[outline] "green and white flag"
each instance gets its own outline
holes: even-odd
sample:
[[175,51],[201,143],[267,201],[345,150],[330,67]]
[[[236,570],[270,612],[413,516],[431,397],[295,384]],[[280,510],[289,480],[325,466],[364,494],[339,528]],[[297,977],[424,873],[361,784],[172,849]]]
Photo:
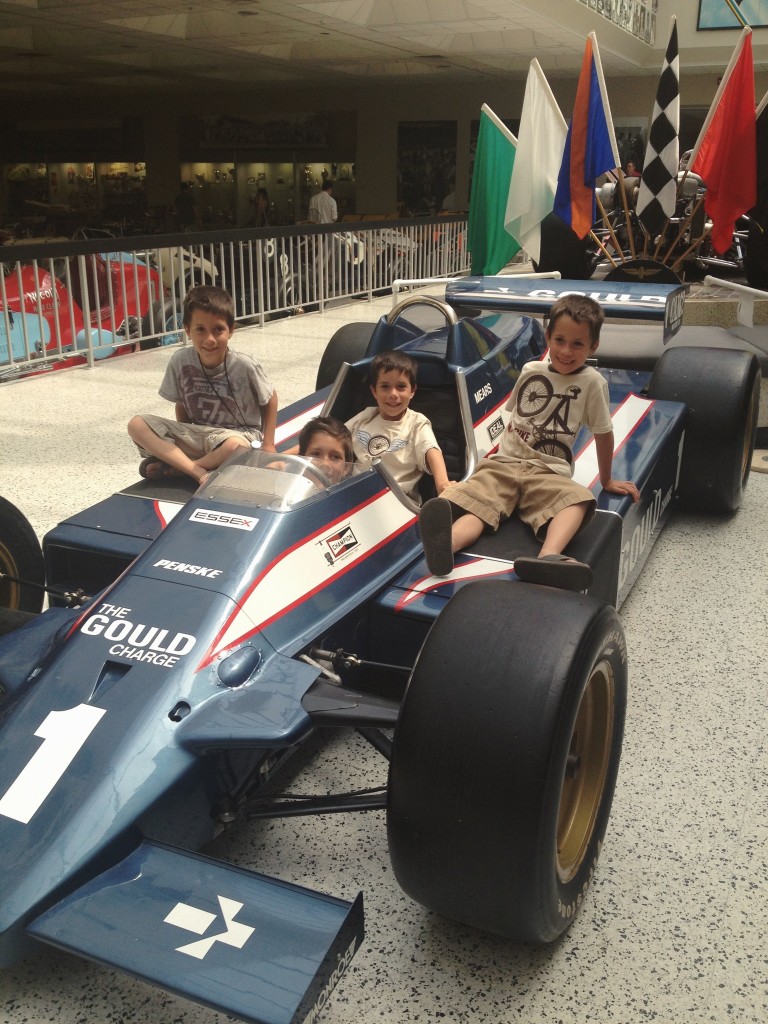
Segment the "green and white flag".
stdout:
[[468,242],[471,255],[471,274],[476,275],[493,275],[503,268],[520,249],[520,245],[505,229],[504,222],[517,142],[516,138],[487,105],[483,103],[474,165],[468,221]]

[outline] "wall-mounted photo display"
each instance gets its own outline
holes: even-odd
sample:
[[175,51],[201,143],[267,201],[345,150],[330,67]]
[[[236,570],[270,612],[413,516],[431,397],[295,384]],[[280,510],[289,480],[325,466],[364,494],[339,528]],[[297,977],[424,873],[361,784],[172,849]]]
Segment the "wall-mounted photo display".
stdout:
[[455,192],[457,137],[457,121],[421,121],[417,122],[398,122],[398,200],[412,215],[438,214],[441,210],[451,208],[451,198]]
[[699,0],[699,6],[697,28],[703,30],[742,29],[745,24],[753,28],[768,27],[768,0]]

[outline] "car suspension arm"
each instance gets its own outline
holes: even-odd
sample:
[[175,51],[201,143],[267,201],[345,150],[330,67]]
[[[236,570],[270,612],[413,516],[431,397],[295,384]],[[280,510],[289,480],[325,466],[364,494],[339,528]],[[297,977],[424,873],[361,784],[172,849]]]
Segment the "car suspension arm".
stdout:
[[48,587],[42,584],[20,578],[14,576],[0,571],[0,580],[43,591],[48,594],[62,599],[65,603],[65,607],[72,608],[79,607],[91,599],[80,587],[74,591],[64,591]]
[[333,813],[344,813],[354,811],[366,811],[386,809],[387,799],[386,788],[381,788],[341,794],[296,796],[287,794],[278,799],[267,801],[256,800],[245,804],[243,809],[244,817],[251,819],[259,819]]

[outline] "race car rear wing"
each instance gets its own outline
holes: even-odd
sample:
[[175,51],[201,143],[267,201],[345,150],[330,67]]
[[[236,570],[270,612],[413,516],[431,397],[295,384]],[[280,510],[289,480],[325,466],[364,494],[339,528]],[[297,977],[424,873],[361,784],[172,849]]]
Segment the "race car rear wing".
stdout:
[[537,279],[511,276],[468,277],[449,282],[446,287],[446,302],[454,307],[504,311],[545,316],[557,298],[566,294],[582,294],[590,296],[600,304],[607,318],[663,322],[663,339],[665,343],[674,336],[682,324],[687,286],[628,282],[611,282]]
[[315,1021],[352,959],[363,937],[362,893],[351,903],[205,857],[146,841],[120,863],[90,881],[34,920],[27,930],[35,938],[120,970],[254,1024],[304,1024]]

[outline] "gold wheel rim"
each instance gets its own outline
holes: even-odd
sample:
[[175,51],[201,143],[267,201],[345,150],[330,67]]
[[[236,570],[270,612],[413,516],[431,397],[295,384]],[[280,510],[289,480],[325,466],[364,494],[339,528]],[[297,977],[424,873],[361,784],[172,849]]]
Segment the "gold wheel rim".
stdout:
[[[19,610],[21,596],[19,584],[14,583],[4,578],[0,578],[0,608]],[[0,541],[0,574],[18,575],[18,569],[15,561],[9,549]]]
[[566,884],[577,874],[587,853],[593,834],[604,791],[610,760],[615,713],[615,681],[611,665],[604,659],[594,667],[583,693],[571,736],[561,792],[557,829],[557,868],[560,881]]
[[751,465],[752,451],[752,438],[754,434],[759,407],[759,388],[753,388],[747,419],[747,428],[745,432],[742,456],[741,475],[741,481],[745,480],[749,469]]

